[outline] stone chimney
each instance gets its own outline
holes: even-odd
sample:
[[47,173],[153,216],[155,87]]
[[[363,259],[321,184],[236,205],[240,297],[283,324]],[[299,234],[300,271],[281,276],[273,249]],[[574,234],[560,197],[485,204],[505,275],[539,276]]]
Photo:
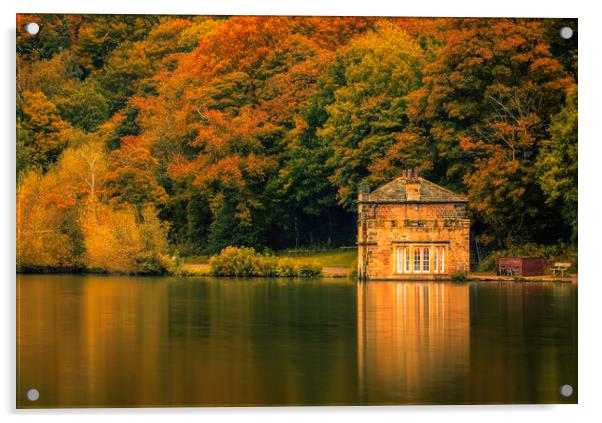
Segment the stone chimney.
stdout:
[[369,199],[370,188],[368,184],[364,183],[361,183],[358,188],[358,200],[361,201],[365,201]]
[[406,183],[406,201],[420,201],[421,196],[420,192],[421,184],[419,177],[418,168],[413,168],[415,169],[408,170],[408,179]]

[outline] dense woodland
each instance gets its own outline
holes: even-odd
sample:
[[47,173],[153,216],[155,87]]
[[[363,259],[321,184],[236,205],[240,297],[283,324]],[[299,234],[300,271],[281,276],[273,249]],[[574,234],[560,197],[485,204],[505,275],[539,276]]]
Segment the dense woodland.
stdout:
[[[529,243],[577,246],[577,35],[566,41],[559,36],[561,26],[578,27],[575,20],[273,17],[211,17],[72,15],[19,15],[17,25],[17,266],[22,269],[80,269],[152,273],[168,268],[171,255],[215,254],[228,245],[275,249],[290,247],[354,245],[356,234],[356,193],[360,182],[375,187],[400,175],[405,168],[418,168],[425,178],[467,195],[475,238],[483,248],[500,249]],[[35,37],[23,32],[24,22],[39,21],[42,30]]]

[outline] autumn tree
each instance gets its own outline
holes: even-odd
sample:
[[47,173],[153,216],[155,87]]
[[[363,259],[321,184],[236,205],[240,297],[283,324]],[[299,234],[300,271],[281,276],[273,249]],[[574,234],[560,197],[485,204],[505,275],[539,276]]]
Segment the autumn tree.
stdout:
[[107,190],[107,194],[110,201],[121,203],[128,203],[138,207],[148,204],[163,204],[167,199],[167,195],[163,187],[158,184],[155,175],[157,161],[139,138],[129,136],[122,139],[120,148],[112,151],[108,159],[108,170],[103,180]]
[[141,247],[140,235],[137,227],[135,211],[131,208],[127,209],[114,210],[103,204],[98,204],[95,208],[85,208],[80,219],[85,249],[84,262],[89,269],[96,270],[103,270],[109,272],[116,272],[133,273],[137,270],[136,257]]
[[457,21],[447,33],[447,43],[436,60],[425,68],[423,86],[411,94],[409,112],[412,123],[428,131],[429,144],[438,146],[433,168],[439,182],[460,190],[467,188],[472,212],[480,227],[480,239],[484,242],[512,243],[525,241],[536,234],[540,234],[557,224],[554,213],[543,207],[545,199],[537,181],[534,165],[552,115],[557,112],[564,96],[565,89],[571,82],[560,63],[552,57],[539,21],[462,19]]
[[19,183],[17,193],[18,266],[26,268],[50,269],[65,268],[78,268],[84,265],[82,255],[84,250],[82,233],[79,221],[81,212],[89,207],[95,208],[102,194],[100,179],[103,174],[105,165],[105,155],[100,144],[95,137],[75,131],[67,133],[66,138],[72,146],[64,150],[56,164],[45,175],[33,169],[26,170]]
[[65,185],[63,189],[66,194],[70,194],[84,203],[94,205],[106,197],[106,189],[104,179],[108,171],[107,156],[102,142],[97,137],[79,133],[70,136],[77,138],[83,138],[82,144],[73,146],[65,150],[55,170]]
[[69,215],[66,211],[70,205],[63,201],[53,201],[53,197],[50,193],[56,192],[56,177],[42,174],[33,169],[29,169],[22,175],[17,186],[16,243],[16,259],[17,269],[24,270],[44,270],[48,268],[60,269],[73,267],[77,263],[74,254],[75,248],[69,234],[68,225]]
[[38,167],[45,171],[56,161],[66,144],[62,133],[71,126],[62,119],[56,105],[49,100],[42,92],[25,92],[17,99],[17,173],[29,166]]
[[188,162],[181,157],[170,168],[170,172],[173,177],[184,177],[192,171],[195,175],[191,182],[207,200],[213,219],[210,229],[209,243],[216,251],[231,243],[248,244],[255,242],[262,227],[262,215],[266,212],[265,205],[269,193],[264,190],[270,174],[275,168],[274,160],[264,155],[260,137],[270,131],[270,127],[261,123],[265,118],[261,113],[250,108],[243,108],[239,116],[232,118],[217,111],[206,111],[208,122],[200,126],[197,136],[191,144],[202,149],[192,162]]
[[[276,218],[277,215],[289,217],[289,207],[279,194],[283,192],[275,170],[281,160],[286,160],[286,132],[294,126],[295,113],[310,92],[317,75],[326,61],[324,51],[311,40],[293,31],[288,18],[240,17],[217,23],[212,30],[204,34],[198,48],[178,59],[178,65],[173,71],[159,73],[155,79],[158,95],[135,101],[141,110],[139,121],[143,127],[143,136],[150,141],[166,165],[171,199],[179,203],[187,198],[196,205],[186,208],[191,214],[177,226],[189,227],[191,220],[205,221],[207,209],[212,213],[206,242],[214,249],[232,243],[262,243],[275,226],[287,224],[288,219]],[[171,215],[180,219],[181,213],[168,204]]]

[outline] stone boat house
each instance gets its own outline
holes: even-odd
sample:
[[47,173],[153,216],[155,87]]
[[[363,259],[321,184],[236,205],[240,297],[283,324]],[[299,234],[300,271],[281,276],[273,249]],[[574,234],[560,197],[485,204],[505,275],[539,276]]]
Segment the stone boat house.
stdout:
[[468,272],[470,267],[470,222],[465,216],[466,198],[420,177],[416,171],[406,170],[401,177],[371,192],[366,185],[360,186],[358,201],[358,275],[361,280],[422,280],[449,279],[455,272]]

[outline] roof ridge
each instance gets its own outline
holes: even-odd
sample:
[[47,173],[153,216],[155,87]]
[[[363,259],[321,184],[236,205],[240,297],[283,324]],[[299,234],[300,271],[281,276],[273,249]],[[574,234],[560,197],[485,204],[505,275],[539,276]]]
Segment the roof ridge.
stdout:
[[417,182],[421,187],[426,188],[426,192],[421,189],[422,195],[419,201],[426,202],[468,202],[466,195],[456,193],[444,187],[426,179],[420,176],[412,177],[400,176],[370,192],[370,197],[375,196],[368,201],[394,201],[407,202],[407,194],[406,187],[408,183]]

